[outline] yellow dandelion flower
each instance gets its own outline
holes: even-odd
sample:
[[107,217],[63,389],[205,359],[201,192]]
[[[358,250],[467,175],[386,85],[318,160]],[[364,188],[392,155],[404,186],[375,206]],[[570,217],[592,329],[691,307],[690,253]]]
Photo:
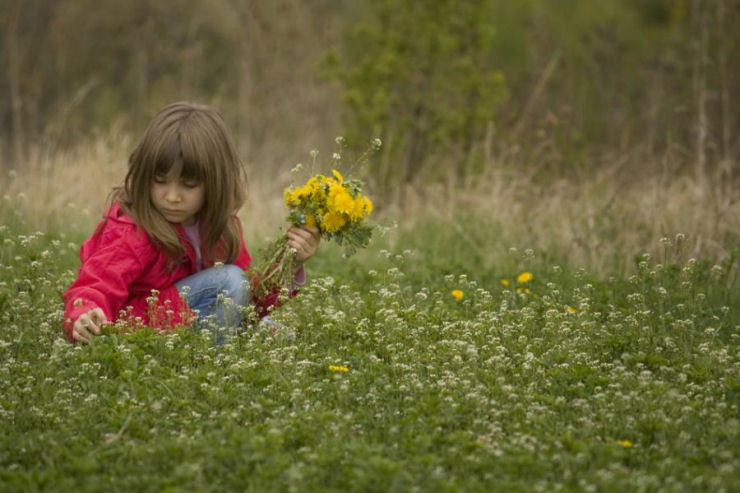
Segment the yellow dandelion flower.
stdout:
[[332,170],[332,173],[339,183],[343,183],[343,178],[341,174],[336,170]]
[[289,188],[285,188],[283,192],[285,206],[289,207],[297,205],[298,205],[298,201],[295,198],[293,190]]
[[464,297],[464,292],[458,289],[456,289],[451,291],[451,295],[457,300],[459,301],[463,299]]
[[308,191],[310,196],[312,200],[320,202],[324,200],[325,192],[323,186],[322,187],[324,177],[321,175],[316,175],[309,179],[305,186]]
[[336,212],[350,215],[353,211],[355,207],[355,201],[349,192],[341,186],[337,186],[340,190],[335,190],[334,185],[330,191],[330,204],[329,202],[330,209]]
[[307,214],[305,218],[305,225],[309,227],[316,227],[317,223],[315,216],[312,214]]
[[345,373],[349,372],[349,368],[347,366],[341,365],[330,365],[329,364],[328,369],[333,372],[338,372]]
[[571,314],[577,313],[578,309],[572,306],[568,305],[566,308],[567,312]]
[[332,179],[329,185],[328,190],[328,197],[330,201],[334,199],[334,197],[346,192],[343,186],[337,183]]
[[631,448],[632,446],[632,442],[628,440],[618,440],[617,443],[624,448]]
[[334,212],[330,211],[323,215],[322,220],[321,226],[324,231],[331,233],[336,232],[344,226],[345,222],[345,218],[341,214]]
[[321,175],[317,175],[312,177],[307,181],[306,186],[313,190],[320,188],[321,182]]
[[517,283],[522,284],[530,282],[533,278],[533,274],[532,273],[528,271],[524,271],[517,276]]
[[354,199],[352,211],[349,214],[350,219],[355,222],[359,221],[363,218],[365,211],[364,202],[361,197],[356,198],[358,199]]
[[507,279],[504,278],[500,279],[500,282],[503,287],[507,287],[510,285],[510,281]]
[[286,206],[290,207],[293,206],[298,206],[303,199],[310,197],[312,193],[312,189],[307,185],[303,185],[294,189],[284,189],[284,199]]

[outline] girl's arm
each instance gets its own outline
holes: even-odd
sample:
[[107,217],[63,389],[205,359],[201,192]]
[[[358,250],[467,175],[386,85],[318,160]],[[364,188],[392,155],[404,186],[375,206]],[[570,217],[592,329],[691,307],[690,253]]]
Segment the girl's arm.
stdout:
[[[289,240],[292,247],[296,249],[296,257],[299,262],[296,272],[296,281],[293,289],[289,294],[290,299],[298,294],[298,287],[304,283],[306,278],[303,263],[316,253],[320,239],[320,235],[317,228],[310,228],[303,226],[299,228],[291,227],[288,232]],[[252,301],[260,318],[266,316],[273,309],[280,305],[280,295],[279,291],[274,291],[261,298],[256,298],[253,294]],[[247,269],[251,263],[251,257],[246,248],[243,233],[243,228],[239,219],[235,217],[242,235],[241,240],[240,253],[233,263],[243,269]]]
[[[295,297],[298,293],[298,288],[305,282],[306,276],[304,266],[305,261],[315,254],[318,249],[320,238],[319,228],[302,226],[300,227],[290,227],[287,233],[289,245],[296,250],[297,269],[295,272],[295,277],[293,288],[288,295],[289,299]],[[254,298],[253,301],[260,317],[264,317],[273,309],[278,307],[281,302],[279,290],[275,290],[261,299]]]
[[[64,328],[71,343],[75,341],[74,324],[83,316],[89,317],[92,324],[98,326],[106,321],[114,320],[118,311],[129,297],[129,286],[144,270],[140,254],[127,238],[122,238],[117,235],[104,235],[99,245],[88,257],[84,258],[77,278],[64,294],[65,310]],[[84,340],[86,334],[82,333],[80,340]]]
[[100,335],[102,326],[109,321],[108,320],[100,308],[95,308],[83,314],[73,323],[71,338],[75,341],[89,342],[92,335]]

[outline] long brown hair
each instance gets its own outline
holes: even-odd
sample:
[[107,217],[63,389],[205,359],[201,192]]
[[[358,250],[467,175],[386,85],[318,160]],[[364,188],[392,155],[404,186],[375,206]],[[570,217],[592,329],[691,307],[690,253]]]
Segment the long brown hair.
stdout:
[[203,254],[214,261],[231,262],[239,255],[241,232],[234,216],[244,203],[246,192],[246,174],[222,117],[214,108],[185,102],[179,102],[166,106],[153,118],[142,139],[129,158],[129,166],[123,186],[115,188],[111,196],[112,201],[118,200],[122,210],[131,216],[150,238],[164,250],[174,268],[182,259],[184,251],[176,230],[155,208],[151,200],[151,188],[155,176],[179,175],[182,179],[203,182],[205,189],[204,204],[198,215],[201,226]]

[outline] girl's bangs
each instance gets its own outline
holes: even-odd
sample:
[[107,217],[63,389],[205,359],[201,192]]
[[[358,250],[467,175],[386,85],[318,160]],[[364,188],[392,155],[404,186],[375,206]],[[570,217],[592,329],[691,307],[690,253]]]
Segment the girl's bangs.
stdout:
[[202,160],[188,152],[184,152],[178,136],[165,146],[157,155],[155,165],[155,175],[166,176],[176,176],[186,180],[190,180],[203,181],[205,174],[204,166],[202,164]]

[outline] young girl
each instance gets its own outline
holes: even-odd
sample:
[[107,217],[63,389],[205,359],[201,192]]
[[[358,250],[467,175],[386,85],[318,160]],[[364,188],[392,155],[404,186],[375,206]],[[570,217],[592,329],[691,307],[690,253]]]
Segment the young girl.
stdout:
[[[93,234],[81,247],[81,264],[78,277],[65,293],[65,329],[70,342],[89,341],[92,335],[100,334],[101,325],[123,319],[133,327],[150,326],[164,330],[211,318],[221,326],[238,327],[241,321],[239,308],[252,301],[262,317],[277,303],[277,292],[259,300],[251,298],[244,271],[252,261],[245,245],[241,224],[236,214],[245,200],[246,174],[221,116],[213,108],[187,103],[175,103],[163,109],[156,115],[129,159],[129,167],[123,187],[114,188],[110,207]],[[288,237],[300,267],[296,273],[296,287],[305,281],[304,262],[316,253],[320,238],[317,228],[289,228]]]

